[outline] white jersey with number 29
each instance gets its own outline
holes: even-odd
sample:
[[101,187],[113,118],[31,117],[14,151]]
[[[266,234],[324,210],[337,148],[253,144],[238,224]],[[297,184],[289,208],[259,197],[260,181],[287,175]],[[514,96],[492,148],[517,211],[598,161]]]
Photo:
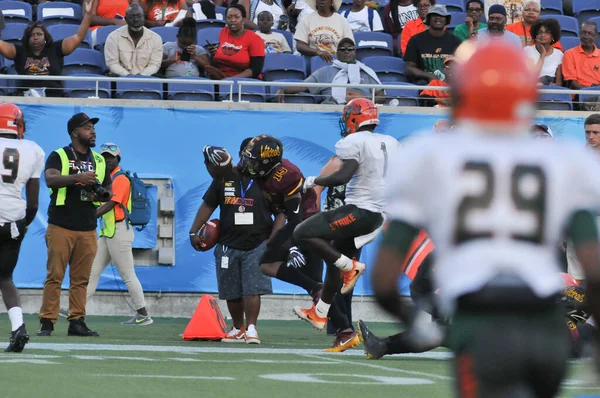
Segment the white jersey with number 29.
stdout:
[[39,178],[44,167],[44,161],[45,153],[35,142],[28,140],[24,140],[4,138],[0,138],[0,223],[13,222],[18,221],[25,218],[26,208],[26,202],[23,198],[23,190],[29,180],[33,178]]
[[359,163],[359,167],[347,185],[345,195],[345,203],[354,205],[360,208],[374,212],[384,212],[386,203],[385,192],[385,178],[390,171],[389,160],[396,155],[400,146],[399,142],[393,137],[366,131],[359,131],[343,138],[336,143],[336,155],[342,160],[355,160]]
[[389,198],[388,215],[391,220],[398,220],[426,230],[436,244],[436,270],[434,277],[441,296],[443,311],[453,311],[455,299],[464,294],[477,291],[500,272],[511,272],[520,276],[539,297],[546,297],[562,290],[559,265],[556,253],[559,242],[576,210],[600,210],[600,161],[597,155],[586,149],[563,142],[533,140],[527,137],[485,136],[457,132],[449,135],[432,135],[411,139],[389,166],[395,173],[390,174],[387,194]]

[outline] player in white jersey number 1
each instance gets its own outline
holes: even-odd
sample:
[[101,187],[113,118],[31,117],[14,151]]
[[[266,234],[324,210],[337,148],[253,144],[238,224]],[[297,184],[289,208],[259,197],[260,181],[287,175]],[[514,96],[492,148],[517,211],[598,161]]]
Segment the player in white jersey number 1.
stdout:
[[294,308],[296,315],[312,324],[316,329],[321,330],[325,325],[329,308],[336,293],[341,290],[342,295],[350,292],[365,269],[366,265],[346,256],[365,244],[375,239],[384,222],[383,211],[386,203],[383,196],[389,159],[398,151],[399,143],[395,138],[373,132],[379,121],[377,108],[369,99],[353,99],[345,106],[340,122],[342,139],[336,143],[336,154],[341,161],[341,165],[337,171],[327,176],[306,178],[305,189],[309,189],[315,185],[326,186],[346,185],[345,205],[334,210],[317,214],[309,218],[297,226],[294,232],[294,239],[305,244],[310,250],[315,252],[327,263],[327,271],[322,296],[318,303],[310,309]]
[[[34,141],[24,140],[25,124],[22,112],[17,105],[5,103],[0,106],[0,261],[0,290],[10,318],[12,332],[9,345],[4,351],[9,352],[21,352],[28,341],[29,336],[24,324],[19,294],[12,280],[13,271],[17,264],[20,248],[28,225],[34,220],[38,207],[39,185],[39,178],[44,166],[44,152]],[[22,197],[22,192],[25,187],[26,201]]]
[[[537,77],[529,67],[521,52],[500,41],[479,45],[469,58],[457,64],[452,92],[453,103],[451,111],[456,133],[447,136],[431,135],[412,139],[389,166],[403,172],[391,175],[388,187],[390,225],[384,234],[372,275],[377,300],[384,308],[402,318],[404,308],[399,299],[397,281],[406,252],[420,228],[425,229],[436,244],[434,283],[439,290],[441,310],[452,319],[448,341],[455,355],[456,394],[461,397],[551,397],[556,394],[564,377],[570,349],[569,335],[564,320],[564,311],[559,303],[562,283],[556,247],[566,232],[575,244],[577,256],[586,271],[588,283],[587,300],[592,314],[599,320],[600,268],[599,240],[594,214],[600,207],[600,164],[594,155],[582,148],[563,142],[530,140],[528,132],[537,99]],[[416,342],[424,342],[432,323],[423,323],[406,316]]]

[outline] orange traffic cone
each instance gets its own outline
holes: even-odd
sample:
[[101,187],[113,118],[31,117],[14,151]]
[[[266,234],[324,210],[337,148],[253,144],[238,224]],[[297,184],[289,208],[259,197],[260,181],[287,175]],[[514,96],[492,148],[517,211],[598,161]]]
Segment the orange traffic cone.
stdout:
[[219,341],[228,334],[227,333],[225,321],[218,305],[214,297],[205,293],[201,298],[199,303],[195,311],[182,336],[184,340],[215,340]]

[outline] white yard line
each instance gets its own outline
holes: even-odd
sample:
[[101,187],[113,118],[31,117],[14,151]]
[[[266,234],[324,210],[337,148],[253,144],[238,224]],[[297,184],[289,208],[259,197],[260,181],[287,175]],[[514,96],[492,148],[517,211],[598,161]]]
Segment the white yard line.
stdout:
[[170,379],[187,379],[210,380],[225,380],[230,381],[236,379],[232,377],[202,376],[194,376],[160,375],[124,374],[88,374],[88,376],[101,377],[113,377],[136,378],[150,378],[157,379],[155,378]]

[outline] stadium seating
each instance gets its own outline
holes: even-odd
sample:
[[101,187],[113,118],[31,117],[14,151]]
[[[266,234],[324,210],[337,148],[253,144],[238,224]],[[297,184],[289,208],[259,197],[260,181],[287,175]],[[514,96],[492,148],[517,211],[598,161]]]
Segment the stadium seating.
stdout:
[[562,45],[565,52],[570,49],[576,47],[580,45],[580,38],[578,37],[562,37],[560,41],[561,45]]
[[100,51],[89,49],[77,49],[72,53],[64,58],[63,75],[77,75],[84,74],[101,75],[105,73],[106,69],[104,57]]
[[[316,96],[312,95],[307,92],[296,93],[298,94],[288,95],[285,96],[285,103],[304,104],[314,104],[319,102]],[[281,86],[277,85],[267,87],[268,97],[268,101],[273,101],[273,97],[277,90],[286,86],[282,84]],[[285,79],[280,82],[300,82],[303,80],[293,79]]]
[[338,12],[339,14],[343,14],[344,13],[352,8],[352,3],[354,3],[350,0],[342,0],[342,4],[339,9]]
[[111,25],[113,26],[105,26],[98,28],[96,35],[96,43],[93,48],[99,51],[104,52],[104,46],[107,38],[110,33],[119,28],[121,27],[119,26]]
[[[572,102],[571,95],[567,93],[563,94],[540,94],[540,97],[538,101],[538,105],[539,109],[544,110],[558,110],[560,111],[573,110],[573,106]],[[567,90],[566,88],[558,86],[551,86],[540,86],[539,89],[560,90]]]
[[151,28],[151,30],[159,35],[164,43],[169,42],[176,42],[177,38],[176,38],[178,30],[178,28],[176,27],[153,27],[155,28]]
[[451,17],[451,22],[446,27],[446,29],[452,32],[453,32],[454,28],[459,25],[465,23],[466,18],[467,14],[463,12],[452,12],[450,13]]
[[580,90],[579,97],[579,102],[580,104],[589,103],[596,103],[600,102],[600,95],[594,94],[586,94],[586,91],[599,91],[599,87],[585,87]]
[[560,15],[551,15],[547,16],[542,16],[542,18],[551,18],[556,19],[559,23],[561,27],[561,36],[568,37],[579,36],[579,24],[576,18],[570,16]]
[[[18,43],[20,44],[25,30],[28,24],[24,23],[7,23],[5,28],[2,32],[2,40],[14,44]],[[3,2],[5,1],[0,1],[0,6]]]
[[294,48],[294,42],[293,35],[291,32],[277,29],[272,29],[273,32],[277,32],[282,34],[285,37],[288,44],[293,51]]
[[[264,86],[253,86],[243,85],[242,88],[241,100],[251,102],[266,102],[266,90]],[[233,86],[233,102],[238,102],[238,100],[240,89],[237,83],[240,81],[258,81],[255,79],[239,79],[227,79],[235,82]],[[220,90],[225,90],[225,92],[220,93],[219,97],[221,101],[229,100],[229,86],[220,86]]]
[[[214,101],[215,97],[214,84],[210,83],[205,85],[176,83],[167,83],[167,99],[171,100],[188,101]],[[209,81],[209,79],[196,77],[184,77],[187,79],[198,81]]]
[[329,66],[332,64],[323,60],[321,57],[317,56],[311,56],[309,62],[310,66],[310,70],[307,72],[310,74],[314,73],[317,70],[324,66]]
[[596,0],[572,0],[573,13],[580,23],[591,18],[600,17],[600,1]]
[[225,20],[226,12],[227,8],[226,7],[216,6],[215,9],[216,19]]
[[447,11],[453,13],[455,12],[459,12],[463,13],[466,11],[465,8],[465,1],[461,0],[440,0],[437,4],[445,5],[447,9]]
[[[162,100],[162,83],[142,82],[134,82],[128,81],[127,76],[116,81],[116,94],[117,98],[128,99],[158,100]],[[145,78],[142,76],[137,75],[129,77],[136,78]]]
[[378,32],[356,32],[354,35],[356,46],[356,56],[358,60],[371,56],[393,56],[393,41],[392,36],[386,33]]
[[265,58],[263,69],[263,79],[269,81],[288,79],[304,79],[306,76],[306,62],[304,57],[290,54],[268,54]]
[[82,15],[82,6],[76,3],[56,1],[48,1],[37,5],[37,15],[38,21],[43,22],[46,27],[58,24],[71,24],[78,25],[81,23]]
[[[385,105],[406,106],[419,106],[419,90],[415,89],[385,89]],[[394,85],[411,85],[408,83],[397,83]],[[391,101],[395,101],[391,103]],[[397,104],[395,103],[397,100]]]
[[217,28],[221,29],[226,26],[226,24],[224,20],[214,19],[204,19],[202,20],[197,20],[196,22],[196,26],[197,30],[200,30],[210,28]]
[[[59,24],[57,25],[51,25],[47,27],[48,31],[55,41],[58,40],[65,39],[75,34],[79,28],[78,25],[66,24]],[[83,40],[78,47],[80,48],[91,49],[92,47],[92,41],[89,29]]]
[[402,59],[395,57],[379,56],[377,57],[368,57],[362,60],[364,64],[374,70],[379,78],[384,84],[387,83],[406,82],[406,67],[405,63]]
[[208,44],[219,44],[219,36],[222,28],[214,27],[211,28],[207,28],[197,31],[197,44],[203,46],[208,52]]
[[7,25],[14,22],[29,23],[32,19],[32,6],[28,3],[21,1],[2,0],[4,1],[0,1],[0,9]]
[[541,16],[558,15],[563,15],[563,0],[541,0]]
[[[96,82],[92,80],[88,80],[84,81],[64,81],[64,88],[65,96],[73,98],[88,98],[96,95]],[[106,81],[100,81],[98,84],[98,98],[110,98],[110,82]],[[97,77],[101,75],[89,74],[80,74],[74,76],[84,76],[92,78]]]

